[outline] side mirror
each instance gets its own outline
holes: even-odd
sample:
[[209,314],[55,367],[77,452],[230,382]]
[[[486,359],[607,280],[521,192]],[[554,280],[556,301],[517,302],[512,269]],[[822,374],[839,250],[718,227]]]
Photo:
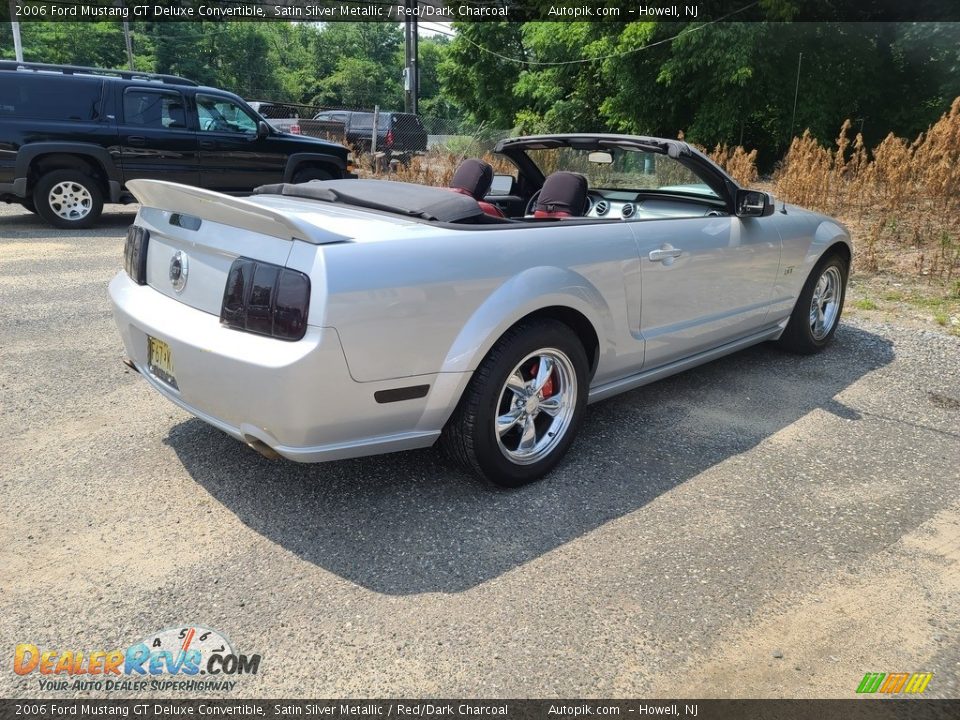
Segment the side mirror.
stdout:
[[774,201],[771,195],[767,192],[752,190],[738,189],[736,196],[736,215],[739,217],[763,217],[772,215],[774,211]]
[[513,194],[514,178],[509,175],[494,175],[490,190],[488,194],[491,195],[509,195]]
[[265,121],[261,120],[262,121],[258,121],[256,134],[258,139],[262,139],[266,137],[270,134],[270,129],[268,125]]

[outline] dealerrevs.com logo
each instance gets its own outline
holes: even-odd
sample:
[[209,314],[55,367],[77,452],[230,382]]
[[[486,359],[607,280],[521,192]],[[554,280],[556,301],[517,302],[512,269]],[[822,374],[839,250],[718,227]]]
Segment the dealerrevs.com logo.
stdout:
[[239,654],[222,633],[199,625],[192,625],[158,631],[125,649],[101,650],[44,649],[29,643],[20,643],[15,647],[13,667],[15,673],[22,676],[38,675],[39,690],[136,691],[231,691],[237,684],[236,676],[258,674],[261,654]]
[[889,673],[871,673],[867,672],[864,676],[856,690],[858,694],[869,694],[876,693],[897,694],[901,693],[914,694],[924,693],[934,673],[909,673],[905,672]]

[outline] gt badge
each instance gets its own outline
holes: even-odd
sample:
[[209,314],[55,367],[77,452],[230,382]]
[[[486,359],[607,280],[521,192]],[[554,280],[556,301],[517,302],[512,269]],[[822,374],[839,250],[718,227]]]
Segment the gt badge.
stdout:
[[172,256],[169,267],[169,279],[174,290],[178,293],[182,292],[186,284],[188,276],[188,258],[186,254],[179,250]]

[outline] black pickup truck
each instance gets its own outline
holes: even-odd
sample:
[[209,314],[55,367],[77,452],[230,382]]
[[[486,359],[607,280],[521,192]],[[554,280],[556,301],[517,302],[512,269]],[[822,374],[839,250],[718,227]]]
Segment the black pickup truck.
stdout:
[[[413,113],[390,112],[379,112],[377,122],[377,134],[376,151],[401,160],[408,160],[413,154],[426,152],[428,136],[419,117]],[[370,152],[373,144],[373,130],[374,112],[365,111],[325,110],[315,116],[314,120],[330,121],[343,123],[346,144],[363,152]]]
[[139,178],[161,179],[234,194],[245,194],[262,184],[354,177],[349,149],[332,142],[276,131],[239,96],[175,76],[68,66],[0,61],[0,201],[19,203],[53,225],[64,228],[89,227],[99,218],[104,202],[124,203],[134,200],[125,190],[126,181]]

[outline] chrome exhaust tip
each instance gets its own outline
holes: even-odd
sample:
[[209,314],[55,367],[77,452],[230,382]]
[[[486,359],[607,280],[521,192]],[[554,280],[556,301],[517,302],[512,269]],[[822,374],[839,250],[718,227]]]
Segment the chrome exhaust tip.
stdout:
[[247,445],[269,460],[278,460],[281,456],[276,451],[259,439],[248,436],[245,436],[244,439]]

